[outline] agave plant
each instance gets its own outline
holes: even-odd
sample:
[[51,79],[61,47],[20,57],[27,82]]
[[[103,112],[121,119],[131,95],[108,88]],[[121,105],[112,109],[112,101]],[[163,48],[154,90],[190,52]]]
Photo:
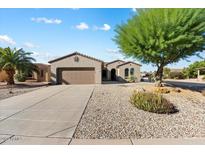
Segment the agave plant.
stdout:
[[4,70],[7,74],[8,76],[7,83],[8,85],[12,85],[15,84],[14,81],[14,76],[16,72],[16,71],[21,72],[37,71],[37,67],[32,63],[35,62],[35,59],[31,57],[32,52],[26,52],[22,49],[18,49],[18,51],[16,48],[12,49],[8,47],[6,48],[0,48],[0,70]]

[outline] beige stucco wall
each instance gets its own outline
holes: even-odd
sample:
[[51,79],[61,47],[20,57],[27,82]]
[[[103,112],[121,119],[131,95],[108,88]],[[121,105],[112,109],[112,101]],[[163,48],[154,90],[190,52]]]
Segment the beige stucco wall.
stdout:
[[68,67],[94,67],[95,69],[95,82],[96,84],[100,84],[101,82],[102,67],[102,63],[99,61],[93,60],[80,55],[76,55],[78,56],[79,60],[77,63],[74,59],[75,55],[72,56],[68,57],[51,63],[51,82],[55,84],[56,82],[57,72],[57,68]]
[[120,77],[124,79],[125,77],[125,69],[128,68],[129,70],[129,77],[130,75],[130,69],[133,68],[134,68],[134,77],[136,77],[138,82],[140,81],[140,66],[132,63],[128,63],[128,64],[120,66],[118,69],[118,71],[119,75],[118,73],[119,77]]
[[[50,80],[51,73],[50,69],[50,65],[44,64],[34,64],[38,67],[39,73],[33,72],[33,78],[39,82],[49,82]],[[43,70],[43,76],[41,76],[41,70]]]
[[118,61],[113,63],[112,63],[108,65],[107,66],[107,79],[110,80],[111,80],[111,71],[113,68],[116,69],[116,76],[118,76],[118,75],[117,71],[118,73],[117,66],[124,63],[123,61]]
[[6,80],[8,76],[7,75],[5,71],[0,71],[0,82],[2,82]]

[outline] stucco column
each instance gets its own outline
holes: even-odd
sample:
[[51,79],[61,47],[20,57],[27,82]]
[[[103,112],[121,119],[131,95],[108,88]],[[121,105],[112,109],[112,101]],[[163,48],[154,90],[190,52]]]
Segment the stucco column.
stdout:
[[198,68],[197,73],[198,74],[197,77],[199,81],[200,79],[200,70]]

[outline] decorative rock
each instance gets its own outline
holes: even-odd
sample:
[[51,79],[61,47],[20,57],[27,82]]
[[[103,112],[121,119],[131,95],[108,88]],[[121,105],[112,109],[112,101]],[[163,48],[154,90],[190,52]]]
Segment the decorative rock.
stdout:
[[152,113],[140,110],[135,107],[129,102],[129,98],[132,92],[137,89],[142,90],[142,88],[148,90],[154,86],[154,83],[151,86],[145,83],[143,84],[135,84],[135,86],[130,86],[124,87],[116,85],[108,85],[104,86],[100,85],[95,88],[93,95],[89,102],[84,114],[79,124],[75,133],[74,138],[97,139],[103,138],[104,139],[108,139],[147,138],[168,138],[191,137],[205,137],[205,120],[204,116],[205,108],[205,97],[197,92],[183,93],[169,93],[164,96],[172,102],[177,108],[179,112],[175,114],[168,115]]

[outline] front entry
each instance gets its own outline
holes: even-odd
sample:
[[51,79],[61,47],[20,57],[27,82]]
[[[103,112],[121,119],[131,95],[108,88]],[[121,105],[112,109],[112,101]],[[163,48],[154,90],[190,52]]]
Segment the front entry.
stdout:
[[107,80],[107,71],[108,70],[104,69],[102,71],[102,80],[105,81]]
[[116,70],[115,69],[111,69],[111,79],[112,81],[116,81]]

